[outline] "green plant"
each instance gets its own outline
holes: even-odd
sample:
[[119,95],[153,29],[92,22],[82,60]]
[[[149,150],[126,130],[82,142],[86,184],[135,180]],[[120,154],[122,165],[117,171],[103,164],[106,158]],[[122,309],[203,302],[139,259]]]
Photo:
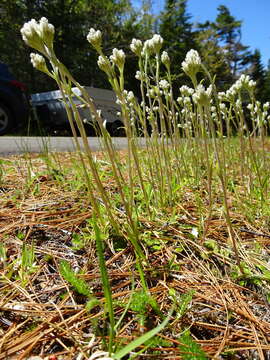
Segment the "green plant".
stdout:
[[201,348],[192,338],[189,330],[185,330],[179,339],[181,343],[179,347],[181,351],[181,355],[183,359],[184,360],[194,360],[192,359],[204,360],[209,359]]
[[108,349],[110,355],[112,353],[115,334],[115,321],[113,305],[112,294],[108,274],[105,261],[104,254],[104,241],[103,241],[99,226],[97,224],[96,220],[94,220],[93,225],[95,233],[97,254],[99,263],[99,267],[103,288],[105,298],[106,302],[105,315],[108,311],[109,317],[109,342]]
[[145,343],[165,328],[169,321],[173,312],[172,308],[169,312],[168,316],[157,326],[153,329],[142,335],[118,351],[113,355],[113,359],[118,360],[122,359],[123,357],[127,355],[141,345]]
[[[138,273],[140,281],[126,305],[124,314],[130,309],[135,312],[140,325],[147,325],[148,312],[153,310],[159,319],[163,317],[156,300],[151,296],[148,287],[152,280],[148,281],[146,270],[154,274],[151,264],[153,252],[166,253],[166,260],[161,259],[164,276],[176,276],[182,266],[178,259],[188,257],[191,263],[196,255],[200,261],[208,263],[202,267],[222,277],[219,265],[222,260],[226,266],[224,272],[243,285],[260,285],[267,283],[269,276],[265,260],[260,249],[261,267],[252,262],[252,252],[241,238],[238,222],[246,220],[239,216],[233,221],[232,214],[236,207],[250,219],[267,218],[269,201],[267,179],[270,173],[267,163],[265,136],[269,107],[256,102],[254,95],[254,82],[246,75],[241,76],[226,92],[218,93],[214,79],[204,65],[197,51],[190,49],[181,67],[192,83],[192,87],[181,86],[176,101],[173,96],[173,77],[171,73],[169,55],[161,50],[163,40],[158,34],[143,43],[137,39],[132,39],[131,50],[138,59],[138,71],[136,75],[141,92],[141,102],[124,87],[125,53],[115,48],[109,58],[103,50],[102,35],[99,30],[90,29],[87,39],[98,54],[98,67],[105,72],[116,95],[127,138],[127,155],[124,163],[104,125],[102,115],[87,92],[73,77],[57,57],[53,49],[54,27],[44,17],[38,22],[33,20],[23,26],[22,34],[26,43],[41,53],[30,55],[34,66],[56,81],[62,94],[76,145],[79,159],[73,169],[76,181],[70,181],[69,187],[85,193],[91,207],[91,218],[83,232],[84,239],[94,239],[105,300],[104,315],[109,337],[108,348],[109,356],[123,357],[140,345],[146,342],[168,323],[168,319],[120,351],[116,351],[116,333],[123,316],[117,321],[108,271],[105,260],[105,247],[109,244],[113,253],[127,248],[135,259],[133,271]],[[90,112],[100,136],[104,152],[103,161],[98,160],[88,143],[83,122],[74,97]],[[171,298],[176,306],[177,319],[181,318],[191,304],[192,292],[181,296],[173,289],[169,289]],[[186,359],[195,355],[205,358],[188,332],[184,332],[181,339]],[[64,263],[61,270],[75,290],[89,296],[87,287]],[[87,245],[82,240],[74,237],[73,245],[79,248]],[[245,104],[249,100],[251,124],[247,122]],[[49,174],[54,168],[54,164],[45,159]],[[216,234],[217,228],[221,229],[223,245]],[[143,135],[144,149],[140,145],[138,135]],[[167,253],[165,248],[173,246],[172,254]],[[78,139],[78,133],[82,139],[82,144]],[[73,91],[76,86],[80,93]],[[41,190],[37,185],[36,194]],[[58,181],[65,183],[64,177]],[[167,233],[171,236],[163,237]]]
[[65,280],[71,285],[78,294],[83,295],[87,297],[91,296],[91,292],[89,288],[89,287],[85,281],[77,276],[72,269],[70,265],[67,261],[63,260],[60,263],[59,269],[60,273]]
[[[26,285],[31,274],[35,272],[36,271],[35,254],[35,249],[33,244],[30,245],[23,243],[21,253],[21,257],[20,266],[18,271],[18,275],[21,281],[23,286],[25,286]],[[16,236],[18,236],[18,238],[22,237],[23,239],[24,235],[20,233]]]

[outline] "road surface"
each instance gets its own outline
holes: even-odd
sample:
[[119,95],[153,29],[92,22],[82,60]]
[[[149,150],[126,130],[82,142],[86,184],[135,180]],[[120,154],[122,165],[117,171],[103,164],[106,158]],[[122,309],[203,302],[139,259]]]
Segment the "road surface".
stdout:
[[[21,154],[29,152],[34,153],[40,153],[48,150],[49,151],[59,152],[68,151],[75,151],[75,146],[74,141],[72,137],[16,137],[0,136],[0,156],[8,156],[17,154]],[[100,139],[97,137],[89,137],[88,140],[90,147],[93,151],[97,151],[102,149],[101,146]],[[116,149],[123,149],[127,148],[127,138],[116,137],[112,139]],[[141,146],[143,146],[145,142],[143,138],[139,138],[137,139]]]

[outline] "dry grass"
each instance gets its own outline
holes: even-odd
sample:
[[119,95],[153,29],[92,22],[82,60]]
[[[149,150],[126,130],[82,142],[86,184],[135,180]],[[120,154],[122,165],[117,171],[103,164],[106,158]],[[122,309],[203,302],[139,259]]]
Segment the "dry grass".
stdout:
[[[103,303],[104,301],[94,243],[90,236],[85,246],[75,249],[73,242],[74,234],[86,234],[87,221],[92,215],[84,186],[70,187],[74,173],[67,171],[59,175],[64,178],[62,183],[38,155],[7,158],[2,165],[3,174],[0,186],[0,239],[6,250],[6,259],[0,259],[0,359],[25,359],[34,355],[49,359],[88,359],[100,346],[106,334],[103,306],[99,306],[88,312],[85,307],[86,299],[71,289],[59,273],[59,262],[63,259],[68,261],[74,270],[81,269],[80,277],[87,281],[94,295]],[[146,242],[144,248],[149,262],[144,268],[147,283],[162,312],[166,314],[171,305],[168,289],[174,289],[179,295],[194,290],[193,298],[188,309],[182,317],[175,317],[159,337],[161,346],[154,345],[137,359],[183,359],[183,352],[179,338],[185,328],[189,328],[194,339],[211,359],[270,359],[270,306],[267,298],[268,282],[259,285],[246,281],[244,285],[232,277],[232,271],[235,261],[228,244],[227,228],[223,219],[214,214],[208,225],[207,239],[215,240],[219,248],[217,252],[207,249],[200,239],[192,236],[192,229],[201,227],[193,189],[186,187],[183,200],[174,211],[177,215],[172,223],[159,217],[151,221],[141,218],[141,229],[156,247]],[[135,277],[135,289],[140,288],[135,265],[134,253],[129,246],[117,251],[111,238],[106,249],[107,266],[111,282],[116,316],[120,316],[132,293],[132,281]],[[241,256],[247,262],[252,261],[254,243],[261,246],[265,258],[269,258],[270,240],[264,229],[259,227],[259,219],[249,224],[246,217],[235,209],[232,213],[232,219],[237,236],[241,239]],[[158,324],[159,318],[150,307],[144,328],[140,327],[136,312],[129,308],[115,340],[124,345]],[[19,270],[23,243],[34,244],[35,262],[22,281]],[[57,158],[63,169],[72,168],[70,154],[58,154]],[[107,188],[115,192],[115,185],[110,183],[108,175]],[[173,210],[169,208],[163,211],[168,214]],[[247,258],[249,248],[251,256]]]

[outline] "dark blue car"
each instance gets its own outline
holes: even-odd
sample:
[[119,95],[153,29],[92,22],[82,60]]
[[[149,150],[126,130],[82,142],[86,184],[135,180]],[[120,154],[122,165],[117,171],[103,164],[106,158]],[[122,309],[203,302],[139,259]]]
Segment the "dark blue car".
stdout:
[[14,128],[20,126],[27,121],[29,114],[29,103],[26,90],[26,86],[22,83],[16,80],[11,73],[7,65],[0,62],[0,135],[4,135]]

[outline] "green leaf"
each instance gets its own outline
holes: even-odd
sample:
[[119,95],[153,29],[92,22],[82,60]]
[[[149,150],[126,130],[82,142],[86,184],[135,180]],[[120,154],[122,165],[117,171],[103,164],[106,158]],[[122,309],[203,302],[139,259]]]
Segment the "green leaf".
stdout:
[[67,261],[64,260],[60,262],[60,272],[63,277],[69,284],[73,286],[76,292],[82,295],[86,296],[90,296],[92,294],[91,293],[87,284],[83,279],[78,278],[78,277],[73,271],[70,265]]
[[207,356],[201,348],[192,338],[189,330],[186,330],[182,335],[179,340],[182,343],[179,347],[181,351],[181,355],[183,360],[195,360],[193,359],[200,360],[207,360]]
[[113,359],[118,360],[122,359],[125,356],[141,345],[143,344],[154,336],[166,327],[174,310],[174,308],[172,308],[169,312],[168,316],[164,319],[162,323],[153,329],[144,334],[138,338],[134,340],[129,344],[127,345],[115,354],[113,355]]

